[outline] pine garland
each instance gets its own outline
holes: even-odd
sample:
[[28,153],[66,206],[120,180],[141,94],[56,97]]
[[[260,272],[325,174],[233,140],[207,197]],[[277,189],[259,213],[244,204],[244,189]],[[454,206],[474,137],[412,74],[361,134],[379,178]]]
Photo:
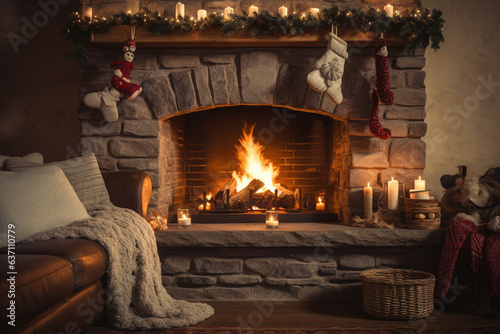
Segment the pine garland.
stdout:
[[338,27],[347,27],[362,32],[375,32],[384,33],[388,31],[396,32],[402,37],[413,36],[408,46],[408,50],[411,54],[418,47],[427,48],[430,43],[432,49],[439,49],[440,43],[445,41],[442,32],[444,21],[440,10],[421,9],[405,10],[392,18],[388,17],[384,11],[379,12],[371,8],[366,11],[357,9],[349,10],[341,10],[336,5],[323,9],[318,18],[296,14],[289,15],[285,17],[264,10],[257,14],[249,15],[245,12],[240,15],[231,14],[230,20],[224,20],[222,14],[211,14],[206,18],[200,21],[189,18],[166,18],[157,13],[145,12],[134,14],[118,13],[106,18],[84,18],[76,11],[69,16],[65,31],[67,38],[75,44],[76,48],[68,54],[82,61],[86,60],[86,52],[83,45],[89,41],[92,34],[106,33],[114,25],[127,25],[144,26],[150,32],[156,35],[165,35],[178,32],[184,32],[201,31],[211,29],[220,29],[227,37],[242,32],[249,32],[251,36],[261,36],[269,34],[298,35],[308,32],[313,33],[323,28]]

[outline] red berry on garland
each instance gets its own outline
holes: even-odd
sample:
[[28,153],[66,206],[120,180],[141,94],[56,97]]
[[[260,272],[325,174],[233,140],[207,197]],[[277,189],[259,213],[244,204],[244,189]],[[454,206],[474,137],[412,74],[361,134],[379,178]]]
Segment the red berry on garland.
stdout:
[[257,25],[262,27],[266,26],[266,22],[262,19],[258,19],[257,21]]
[[377,89],[374,89],[372,93],[373,104],[373,108],[369,120],[369,128],[372,134],[378,138],[383,139],[383,140],[388,139],[391,135],[391,130],[387,128],[382,128],[379,118],[379,98],[378,94]]

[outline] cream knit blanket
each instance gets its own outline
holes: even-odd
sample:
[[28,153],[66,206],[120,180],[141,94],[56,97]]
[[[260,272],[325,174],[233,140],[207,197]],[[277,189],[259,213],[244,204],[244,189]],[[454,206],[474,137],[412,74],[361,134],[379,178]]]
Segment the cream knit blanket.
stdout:
[[119,329],[134,330],[168,329],[196,324],[210,317],[214,312],[213,308],[207,304],[190,302],[173,299],[167,292],[162,284],[161,269],[154,232],[146,221],[132,210],[105,206],[89,213],[92,218],[75,222],[67,226],[40,233],[25,241],[40,240],[54,238],[85,238],[99,242],[107,251],[109,259],[107,274],[106,294],[108,298],[106,306],[106,312],[109,324]]

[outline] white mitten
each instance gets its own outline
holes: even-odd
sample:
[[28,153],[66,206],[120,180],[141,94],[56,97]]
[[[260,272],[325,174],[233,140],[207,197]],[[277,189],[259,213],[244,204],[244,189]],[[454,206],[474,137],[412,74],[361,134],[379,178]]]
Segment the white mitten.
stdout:
[[344,70],[345,61],[348,57],[347,48],[347,43],[334,34],[330,32],[328,47],[325,53],[315,64],[315,68],[307,77],[307,81],[313,89],[319,92],[324,92],[337,104],[342,103],[343,97],[341,90],[341,81]]
[[107,87],[103,91],[99,92],[90,93],[86,95],[83,100],[84,103],[87,107],[99,109],[102,113],[104,118],[107,122],[114,122],[118,120],[119,116],[117,105],[118,97],[112,94]]

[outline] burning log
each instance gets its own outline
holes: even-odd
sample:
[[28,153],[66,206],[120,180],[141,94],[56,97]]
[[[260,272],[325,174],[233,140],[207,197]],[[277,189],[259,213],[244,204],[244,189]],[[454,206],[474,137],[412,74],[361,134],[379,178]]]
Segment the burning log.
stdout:
[[[228,181],[227,181],[220,191],[217,192],[214,198],[216,210],[227,210],[228,197],[228,193],[230,197],[236,193],[236,188],[237,184],[236,179],[232,178]],[[229,193],[227,191],[229,189]]]
[[269,190],[267,190],[267,191],[259,193],[254,194],[254,205],[258,207],[259,208],[265,209],[269,209],[272,207],[274,199],[275,199],[275,194]]
[[229,209],[237,209],[241,207],[241,203],[248,202],[250,201],[250,196],[252,192],[255,196],[255,194],[258,190],[264,186],[264,182],[261,182],[263,181],[257,179],[253,179],[245,188],[238,192],[233,196],[230,196],[229,203]]

